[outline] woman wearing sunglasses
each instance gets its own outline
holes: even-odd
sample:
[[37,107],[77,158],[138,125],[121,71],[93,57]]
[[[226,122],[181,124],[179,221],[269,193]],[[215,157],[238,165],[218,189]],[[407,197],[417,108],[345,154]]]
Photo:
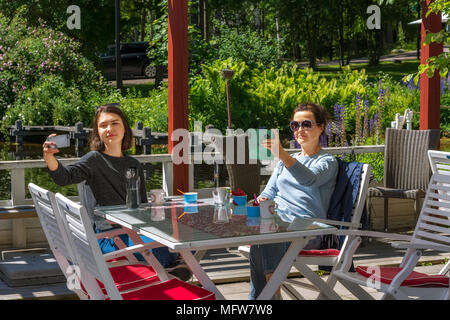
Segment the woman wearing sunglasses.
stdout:
[[[103,219],[93,215],[93,207],[97,204],[101,206],[121,205],[126,203],[126,172],[128,168],[133,167],[137,168],[141,180],[140,189],[140,197],[142,202],[147,202],[147,197],[142,166],[139,161],[132,157],[124,155],[124,151],[128,150],[132,145],[132,130],[118,104],[107,104],[97,108],[92,124],[93,131],[90,138],[90,151],[74,164],[70,165],[63,165],[53,156],[59,152],[54,142],[45,141],[43,145],[43,156],[48,168],[48,172],[55,183],[61,186],[80,183],[84,181],[94,199],[92,204],[86,204],[95,232],[105,231],[113,227]],[[177,253],[170,253],[167,247],[151,249],[154,255],[164,267],[169,267],[168,271],[185,280],[190,277],[190,272],[184,264],[177,260]],[[99,239],[99,244],[103,253],[113,252],[118,249],[113,239]],[[133,244],[126,234],[119,237],[129,246]],[[143,242],[149,242],[154,241],[142,235]],[[144,259],[141,255],[137,253],[137,259]]]
[[[293,119],[290,123],[290,127],[294,134],[296,140],[301,146],[301,152],[291,155],[283,149],[276,134],[273,139],[262,140],[262,146],[270,150],[280,159],[274,171],[265,188],[258,198],[261,201],[274,200],[278,207],[277,211],[280,218],[285,221],[291,222],[297,217],[317,218],[326,219],[326,214],[334,188],[338,171],[338,165],[335,158],[321,149],[319,142],[319,138],[326,128],[328,117],[328,112],[324,107],[311,103],[303,103],[296,107],[293,113]],[[251,289],[249,299],[255,299],[259,295],[289,247],[290,243],[275,243],[277,244],[252,245],[250,251]],[[304,249],[319,249],[322,239],[319,237],[308,242]],[[279,289],[274,298],[281,298]]]

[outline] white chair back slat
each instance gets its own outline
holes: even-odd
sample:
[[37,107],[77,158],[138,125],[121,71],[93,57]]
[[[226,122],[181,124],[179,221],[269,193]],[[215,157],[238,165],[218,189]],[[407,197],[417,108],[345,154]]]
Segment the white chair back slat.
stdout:
[[450,212],[448,211],[450,208],[450,204],[449,202],[439,201],[431,200],[431,199],[427,201],[426,205],[431,207],[438,207],[445,212]]
[[424,229],[425,230],[423,231],[440,233],[444,235],[450,235],[450,230],[446,227],[442,227],[435,224],[431,224],[427,223],[426,225],[425,222],[422,226]]
[[448,163],[444,164],[439,164],[441,163],[436,164],[437,170],[438,168],[439,173],[444,174],[450,174],[450,162],[447,164]]
[[72,258],[71,248],[66,245],[68,242],[68,238],[63,238],[68,236],[63,232],[61,232],[63,224],[58,213],[53,210],[56,206],[54,195],[53,193],[38,186],[32,183],[31,182],[28,186],[39,218],[44,232],[51,248],[56,249],[65,257],[69,260]]
[[351,222],[354,228],[359,229],[360,225],[361,218],[365,204],[370,177],[370,166],[367,164],[363,164],[360,181],[360,187],[359,185],[358,195],[353,208],[352,213],[352,217]]
[[[447,190],[444,189],[444,186],[440,187],[437,183],[436,188],[431,188],[430,191],[436,191],[437,193],[430,195],[430,199],[431,197],[434,198],[430,200],[432,200],[439,199],[437,200],[441,203],[450,203],[450,195]],[[441,192],[441,193],[438,192],[442,191]]]
[[436,233],[428,232],[420,230],[416,232],[416,237],[420,237],[422,239],[420,240],[428,241],[428,243],[432,243],[446,245],[450,245],[450,238],[447,236],[441,236],[440,234]]
[[[73,278],[69,279],[69,274],[72,278],[73,275],[68,273],[69,272],[69,268],[74,262],[74,254],[71,246],[62,220],[56,204],[55,195],[51,192],[32,183],[29,183],[28,187],[43,230],[53,254],[61,270],[71,284],[74,280]],[[84,292],[78,286],[71,289],[77,294],[79,298],[83,300],[87,298]]]
[[450,198],[448,189],[450,186],[450,176],[441,174],[437,172],[432,175],[421,212],[414,232],[412,242],[422,241],[426,241],[429,243],[436,243],[450,245],[450,229],[447,227],[450,225],[449,221],[450,213]]
[[437,183],[431,185],[432,189],[430,190],[433,190],[438,191],[437,188],[439,185],[439,191],[445,192],[447,193],[445,194],[449,194],[450,190],[450,187]]
[[113,280],[105,261],[94,233],[90,219],[86,210],[84,207],[57,193],[55,197],[57,205],[59,209],[68,233],[69,237],[72,242],[77,264],[80,268],[82,281],[92,300],[93,299],[105,299],[106,297],[98,285],[96,278],[103,283],[107,292],[109,298],[116,300],[121,300],[122,298]]
[[446,175],[450,175],[450,154],[447,152],[440,151],[434,150],[429,150],[428,152],[428,156],[430,163],[431,168],[433,173],[438,173]]
[[427,209],[427,212],[424,212],[424,214],[421,219],[426,222],[438,224],[450,227],[450,220],[447,219],[437,218],[433,216],[427,215],[428,213],[433,214],[435,215],[441,213],[437,210],[431,209]]

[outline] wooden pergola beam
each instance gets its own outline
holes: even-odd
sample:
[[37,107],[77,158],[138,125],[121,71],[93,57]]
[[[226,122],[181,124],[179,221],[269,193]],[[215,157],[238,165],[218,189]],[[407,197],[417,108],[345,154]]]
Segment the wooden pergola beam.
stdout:
[[[172,153],[174,146],[182,141],[173,142],[171,138],[174,130],[182,128],[188,130],[188,5],[187,0],[169,0],[168,3],[168,152]],[[169,190],[169,193],[176,194],[175,190],[189,191],[189,163],[183,163],[177,165],[173,164],[172,177],[173,184],[172,186],[173,190]]]
[[[421,75],[420,80],[420,130],[435,129],[440,129],[440,76],[438,70],[436,70],[434,76],[429,79],[425,73]],[[431,32],[438,32],[442,29],[441,14],[436,14],[432,13],[427,18],[426,15],[430,3],[434,2],[434,0],[422,0],[422,15],[421,38],[421,63],[424,65],[429,57],[436,56],[443,52],[443,43],[434,43],[434,42],[429,45],[424,45],[423,43],[427,33],[427,30]]]

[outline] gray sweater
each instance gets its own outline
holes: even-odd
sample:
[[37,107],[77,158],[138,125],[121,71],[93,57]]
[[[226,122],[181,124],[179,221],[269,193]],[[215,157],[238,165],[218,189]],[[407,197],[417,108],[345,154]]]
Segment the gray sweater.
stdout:
[[63,165],[59,162],[57,171],[48,171],[54,182],[58,185],[62,186],[84,182],[89,186],[98,205],[102,206],[117,205],[122,205],[126,203],[126,170],[130,167],[134,167],[138,168],[140,179],[140,190],[141,202],[148,203],[146,192],[144,175],[142,167],[139,161],[130,156],[120,157],[115,157],[96,151],[91,151],[79,159],[77,163],[70,165]]

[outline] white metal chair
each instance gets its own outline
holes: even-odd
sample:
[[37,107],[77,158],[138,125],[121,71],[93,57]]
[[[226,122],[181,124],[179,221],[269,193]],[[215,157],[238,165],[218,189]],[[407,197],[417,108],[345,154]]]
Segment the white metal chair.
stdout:
[[[419,261],[423,250],[429,249],[443,252],[450,253],[450,194],[450,176],[434,172],[430,180],[422,209],[419,216],[415,230],[412,236],[403,236],[392,234],[356,230],[344,231],[352,240],[341,264],[333,273],[334,277],[359,299],[375,299],[363,287],[373,288],[384,293],[382,299],[437,299],[450,300],[449,278],[442,271],[435,275],[429,275],[413,271]],[[379,237],[397,240],[403,240],[408,242],[396,242],[391,245],[396,248],[407,250],[399,268],[385,267],[373,267],[357,266],[355,274],[347,271],[353,255],[361,241],[361,236]]]
[[[75,271],[77,267],[74,251],[70,241],[60,214],[57,207],[54,193],[40,187],[30,182],[28,186],[43,229],[51,249],[65,277],[66,275],[68,287],[78,295],[80,299],[87,299],[88,297],[86,292],[82,286],[74,286],[73,283],[81,283],[79,277]],[[114,266],[109,269],[113,277],[115,284],[120,291],[124,291],[146,286],[155,282],[159,281],[157,273],[150,267],[138,264],[123,266]],[[126,231],[122,229],[116,229],[112,231],[96,234],[96,239],[101,238],[110,237],[114,238]],[[122,257],[125,255],[119,253],[114,257]],[[111,259],[106,260],[111,261]]]
[[[335,267],[338,263],[342,261],[343,255],[348,246],[348,240],[346,237],[340,250],[335,249],[313,250],[302,250],[298,256],[294,263],[295,268],[312,283],[312,285],[292,279],[286,279],[281,286],[287,293],[297,299],[304,299],[302,295],[291,285],[294,284],[303,288],[321,292],[320,298],[326,297],[330,299],[340,299],[338,295],[333,291],[336,281],[332,276],[328,277],[327,282],[323,280],[313,271],[307,265],[315,265]],[[361,227],[361,218],[365,204],[366,197],[370,178],[370,166],[364,163],[361,170],[361,175],[358,193],[351,215],[351,222],[344,222],[333,220],[317,219],[318,222],[345,227],[352,229],[357,229]],[[237,250],[248,259],[250,246],[240,246]]]
[[[211,292],[202,288],[181,281],[176,278],[164,279],[149,286],[126,292],[119,292],[112,276],[111,269],[108,268],[104,260],[118,256],[123,255],[125,251],[129,253],[139,252],[154,246],[154,244],[140,244],[103,255],[99,246],[93,230],[86,210],[84,207],[57,193],[55,197],[57,206],[60,213],[75,255],[74,258],[75,262],[79,268],[81,281],[89,295],[89,298],[95,300],[103,300],[107,299],[118,300],[166,300],[183,299],[187,300],[196,299],[214,299],[215,295]],[[150,262],[160,264],[147,249],[143,255],[151,256]]]
[[[99,230],[111,229],[112,227],[106,220],[96,217],[93,212],[97,203],[95,198],[90,187],[89,187],[84,180],[83,182],[77,184],[77,188],[79,196],[80,203],[85,207],[89,217],[92,225],[96,225]],[[127,264],[138,264],[140,263],[136,257],[132,254],[127,254],[127,255],[114,259],[109,260],[108,263],[109,266],[117,266]],[[114,242],[119,249],[123,249],[127,247],[118,234],[128,234],[130,237],[128,230],[121,228],[113,232],[117,235],[114,236],[112,232],[104,232],[100,233],[105,237],[112,237]],[[99,234],[97,234],[97,239],[100,239]]]
[[[450,152],[438,151],[432,150],[428,150],[428,156],[429,160],[432,171],[433,174],[438,173],[446,175],[450,175]],[[447,274],[450,269],[450,261],[448,261],[444,267],[440,272],[440,274]],[[447,191],[447,194],[450,194],[450,192]]]
[[[340,299],[339,295],[333,290],[337,280],[330,274],[326,282],[307,266],[310,265],[328,266],[334,268],[342,261],[343,255],[346,251],[349,245],[347,236],[340,250],[335,249],[313,250],[302,250],[294,263],[295,268],[306,278],[312,283],[312,285],[292,279],[287,279],[282,283],[282,288],[286,290],[297,299],[303,299],[302,295],[290,284],[294,284],[305,289],[322,292],[319,298]],[[361,226],[361,218],[365,204],[370,176],[370,168],[368,164],[363,164],[362,169],[358,193],[352,212],[352,217],[349,223],[332,220],[317,220],[323,223],[345,227],[352,229],[359,229]]]
[[[53,210],[56,206],[55,197],[54,193],[44,189],[32,183],[29,183],[28,187],[34,203],[42,228],[47,239],[51,250],[62,272],[68,281],[71,281],[70,277],[72,274],[71,270],[72,270],[71,258],[73,254],[71,251],[71,247],[66,245],[69,242],[66,234],[60,231],[63,227],[63,223],[58,213]],[[80,289],[74,288],[74,291],[80,299],[86,299],[87,297],[85,293]]]

